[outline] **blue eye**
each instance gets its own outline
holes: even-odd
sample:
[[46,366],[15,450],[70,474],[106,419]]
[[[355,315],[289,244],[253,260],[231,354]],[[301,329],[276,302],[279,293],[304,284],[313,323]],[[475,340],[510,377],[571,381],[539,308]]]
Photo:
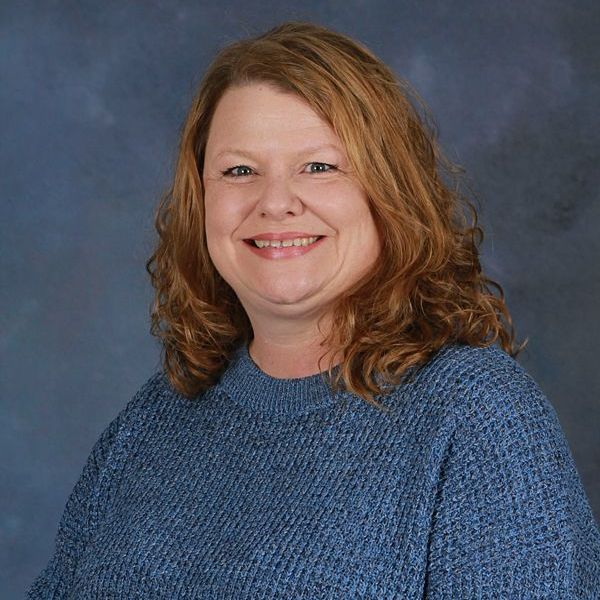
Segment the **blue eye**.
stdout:
[[221,172],[225,176],[241,177],[246,176],[251,174],[252,170],[251,168],[244,165],[238,165]]
[[336,165],[332,165],[327,163],[319,162],[312,162],[307,165],[310,169],[310,173],[321,173],[336,169]]

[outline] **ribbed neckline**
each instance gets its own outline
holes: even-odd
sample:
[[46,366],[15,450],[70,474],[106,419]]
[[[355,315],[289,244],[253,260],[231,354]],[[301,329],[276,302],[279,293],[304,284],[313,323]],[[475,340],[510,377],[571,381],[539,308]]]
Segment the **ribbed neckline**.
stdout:
[[[218,387],[235,403],[255,412],[280,416],[293,416],[303,414],[324,406],[333,406],[339,394],[333,394],[326,382],[327,371],[300,378],[275,378],[262,371],[250,356],[247,344],[242,342],[232,355],[229,365],[222,375]],[[340,367],[336,365],[332,371],[334,375]]]

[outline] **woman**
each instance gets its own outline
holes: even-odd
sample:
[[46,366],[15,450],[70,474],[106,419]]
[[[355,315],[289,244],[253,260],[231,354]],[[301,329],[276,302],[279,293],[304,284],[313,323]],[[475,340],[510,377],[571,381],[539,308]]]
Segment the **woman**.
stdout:
[[286,23],[262,35],[224,48],[208,70],[184,125],[174,184],[157,210],[158,245],[147,265],[156,292],[152,331],[164,344],[164,370],[152,376],[99,438],[69,499],[57,534],[55,555],[30,588],[29,598],[591,598],[600,595],[600,536],[555,411],[536,384],[513,359],[519,351],[500,287],[482,274],[477,251],[482,236],[474,212],[448,180],[457,170],[442,157],[433,135],[413,105],[408,87],[364,47],[344,36],[308,23]]

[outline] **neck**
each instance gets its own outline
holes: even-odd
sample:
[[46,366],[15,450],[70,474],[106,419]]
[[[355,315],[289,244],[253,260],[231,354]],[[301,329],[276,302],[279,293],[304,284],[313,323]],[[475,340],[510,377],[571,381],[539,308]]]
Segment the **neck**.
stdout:
[[[262,371],[274,378],[296,378],[310,376],[327,370],[331,354],[322,346],[320,340],[311,339],[307,341],[300,340],[296,341],[287,341],[269,340],[256,336],[249,345],[249,355]],[[342,361],[341,353],[335,359],[333,364],[337,365]],[[322,357],[320,367],[318,361]]]
[[[322,407],[331,407],[338,395],[333,394],[323,374],[314,374],[309,376],[285,378],[272,376],[261,369],[250,355],[246,344],[242,343],[232,355],[230,363],[215,388],[217,394],[221,391],[236,403],[256,412],[280,418],[292,418]],[[335,368],[333,374],[337,373]]]

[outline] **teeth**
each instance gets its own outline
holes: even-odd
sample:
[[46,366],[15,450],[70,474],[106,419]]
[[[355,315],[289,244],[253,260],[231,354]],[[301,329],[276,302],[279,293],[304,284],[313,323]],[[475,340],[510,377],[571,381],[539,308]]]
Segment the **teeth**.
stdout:
[[253,240],[255,245],[260,248],[269,247],[273,247],[277,248],[280,247],[301,246],[307,246],[315,242],[315,241],[320,238],[316,237],[302,238],[298,238],[286,240]]

